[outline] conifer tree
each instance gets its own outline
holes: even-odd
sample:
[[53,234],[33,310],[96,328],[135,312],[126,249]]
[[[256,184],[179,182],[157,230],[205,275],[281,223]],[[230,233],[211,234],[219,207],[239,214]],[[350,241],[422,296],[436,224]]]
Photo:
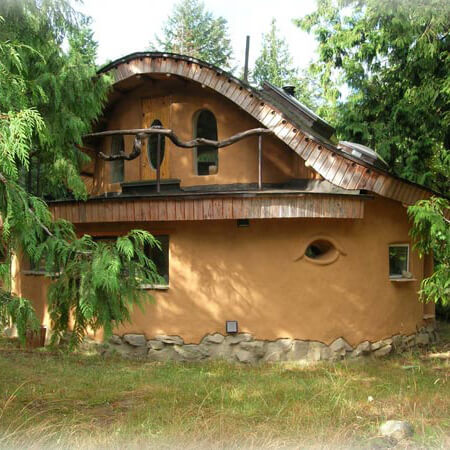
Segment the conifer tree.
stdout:
[[310,107],[315,107],[318,101],[313,88],[311,77],[305,72],[301,72],[294,66],[287,42],[279,33],[275,19],[272,19],[269,32],[263,34],[262,47],[259,57],[256,59],[252,75],[253,82],[258,85],[262,85],[265,80],[279,87],[290,85],[296,87],[296,97],[303,103]]
[[[72,225],[65,221],[53,221],[42,195],[47,193],[68,194],[78,199],[87,198],[86,190],[79,174],[81,163],[86,159],[74,145],[81,142],[82,138],[101,111],[110,83],[106,76],[97,77],[95,71],[95,57],[96,47],[86,18],[75,12],[67,0],[3,0],[0,4],[0,161],[0,249],[3,256],[0,271],[4,279],[0,287],[0,326],[14,322],[23,341],[27,329],[35,329],[38,325],[31,303],[26,299],[17,297],[11,290],[11,261],[15,258],[26,258],[35,263],[44,264],[47,275],[53,280],[48,292],[48,307],[56,338],[68,329],[69,319],[73,319],[72,345],[78,344],[88,329],[103,328],[107,337],[112,332],[113,327],[129,319],[133,304],[142,305],[144,299],[139,288],[141,283],[158,283],[160,278],[152,261],[146,257],[145,246],[159,245],[148,232],[135,230],[113,242],[97,242],[89,236],[78,238]],[[41,191],[30,192],[26,181],[36,162],[45,168],[40,175]]]
[[172,13],[168,18],[162,30],[162,37],[156,36],[156,44],[150,43],[153,49],[186,55],[195,57],[222,68],[230,68],[232,56],[232,52],[231,41],[228,34],[227,21],[222,17],[215,18],[212,13],[206,10],[203,2],[196,0],[181,0],[174,7]]
[[[318,43],[317,61],[312,66],[330,106],[325,111],[336,127],[340,139],[362,143],[377,150],[395,174],[444,192],[448,192],[450,164],[450,3],[446,0],[424,0],[418,3],[407,0],[318,0],[316,11],[296,21],[297,25],[314,35]],[[346,84],[350,93],[344,98],[339,97],[339,87]]]

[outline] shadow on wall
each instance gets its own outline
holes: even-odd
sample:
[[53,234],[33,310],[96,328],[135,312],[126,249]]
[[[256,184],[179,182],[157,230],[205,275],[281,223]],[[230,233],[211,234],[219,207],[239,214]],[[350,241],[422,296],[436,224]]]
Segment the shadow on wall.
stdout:
[[[407,334],[414,331],[424,308],[417,302],[416,287],[413,283],[398,290],[387,278],[384,246],[368,235],[358,236],[359,221],[317,220],[301,220],[252,220],[249,228],[236,228],[236,221],[186,222],[171,235],[170,272],[170,289],[163,293],[155,293],[156,304],[148,306],[146,315],[136,311],[134,325],[120,328],[119,334],[126,332],[145,333],[148,338],[158,334],[180,335],[188,342],[199,342],[205,334],[224,331],[226,320],[239,320],[239,331],[252,333],[255,338],[272,340],[282,337],[317,340],[328,344],[341,335],[352,345],[367,339],[374,341],[400,332]],[[347,254],[329,265],[316,265],[304,260],[297,261],[299,250],[311,236],[318,233],[333,235],[343,246]]]

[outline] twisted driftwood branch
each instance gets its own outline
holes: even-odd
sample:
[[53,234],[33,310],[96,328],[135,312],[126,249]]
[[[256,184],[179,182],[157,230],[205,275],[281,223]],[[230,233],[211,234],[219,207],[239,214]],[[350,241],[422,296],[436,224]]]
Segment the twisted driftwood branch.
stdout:
[[132,151],[128,154],[124,152],[121,152],[117,154],[111,155],[107,155],[100,151],[98,154],[101,158],[107,161],[127,160],[128,161],[133,160],[140,156],[142,149],[142,139],[146,136],[141,134],[136,134],[135,138]]
[[89,134],[84,136],[85,138],[94,137],[100,137],[118,135],[135,135],[135,140],[132,152],[129,154],[122,152],[116,155],[106,155],[102,152],[97,153],[101,158],[107,161],[122,160],[131,160],[136,158],[140,155],[142,147],[142,139],[147,136],[152,134],[161,135],[168,138],[177,146],[183,148],[193,148],[199,146],[212,146],[217,148],[221,148],[229,146],[241,140],[251,136],[271,135],[274,131],[263,128],[258,128],[252,129],[239,133],[221,141],[217,141],[204,138],[198,138],[188,141],[183,141],[170,129],[166,129],[156,127],[141,129],[113,130]]

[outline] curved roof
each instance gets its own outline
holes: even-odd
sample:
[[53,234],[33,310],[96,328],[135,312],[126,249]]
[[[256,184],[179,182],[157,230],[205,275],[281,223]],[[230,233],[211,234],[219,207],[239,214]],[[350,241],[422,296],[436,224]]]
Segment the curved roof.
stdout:
[[[389,174],[376,159],[364,158],[349,152],[347,148],[339,148],[330,141],[332,127],[297,101],[292,101],[287,94],[280,93],[278,88],[268,84],[260,91],[225,71],[198,59],[182,55],[157,52],[137,52],[118,59],[100,68],[98,73],[110,73],[116,83],[140,74],[172,74],[193,81],[211,89],[224,96],[253,117],[263,125],[273,131],[275,135],[305,160],[305,164],[313,169],[329,182],[343,189],[367,191],[411,205],[420,199],[431,197],[432,191],[418,185]],[[367,147],[366,154],[372,153],[373,158],[377,154]]]

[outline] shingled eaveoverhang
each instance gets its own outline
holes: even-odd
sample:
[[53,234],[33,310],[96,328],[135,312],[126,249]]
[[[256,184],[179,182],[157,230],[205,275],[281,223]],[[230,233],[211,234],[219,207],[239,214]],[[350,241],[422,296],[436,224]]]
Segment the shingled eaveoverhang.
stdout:
[[429,198],[434,192],[421,186],[399,178],[383,170],[344,152],[330,142],[323,134],[315,132],[313,127],[301,120],[297,120],[280,101],[275,105],[265,93],[254,88],[226,72],[212,65],[191,57],[175,54],[155,52],[138,52],[118,59],[101,68],[98,73],[109,73],[113,78],[115,84],[137,75],[152,74],[171,74],[200,84],[224,96],[249,114],[266,127],[272,130],[277,137],[304,159],[305,163],[317,172],[326,180],[342,189],[367,191],[410,205],[421,199]]

